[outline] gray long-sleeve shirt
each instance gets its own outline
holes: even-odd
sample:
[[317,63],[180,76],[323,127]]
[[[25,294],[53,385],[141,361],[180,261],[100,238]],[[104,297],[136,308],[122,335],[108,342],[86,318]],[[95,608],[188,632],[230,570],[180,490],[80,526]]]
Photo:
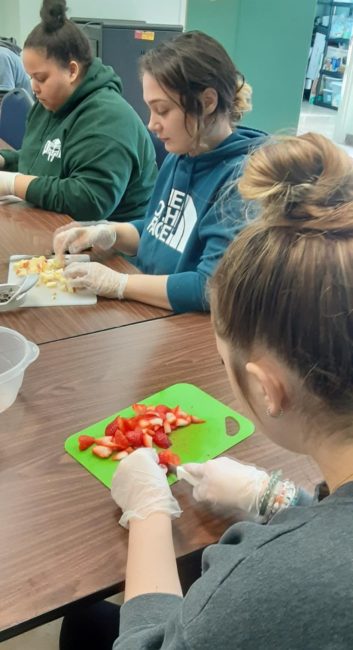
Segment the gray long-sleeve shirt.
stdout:
[[26,73],[19,55],[7,47],[2,46],[0,42],[0,92],[6,92],[15,88],[24,88],[29,94],[31,98],[33,96],[32,91],[30,78]]
[[121,609],[120,635],[114,645],[114,650],[203,650],[207,649],[232,650],[344,650],[353,649],[353,481],[341,487],[333,494],[309,506],[297,506],[281,512],[266,526],[250,522],[239,523],[231,527],[217,544],[206,549],[203,555],[203,575],[191,588],[184,599],[169,594],[148,594],[131,599]]

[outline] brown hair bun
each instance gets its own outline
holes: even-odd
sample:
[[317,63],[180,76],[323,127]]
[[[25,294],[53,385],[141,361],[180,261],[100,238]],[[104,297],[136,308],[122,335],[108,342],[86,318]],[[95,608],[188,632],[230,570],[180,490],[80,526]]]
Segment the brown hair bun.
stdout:
[[46,32],[54,32],[62,28],[65,23],[67,19],[66,14],[67,9],[66,0],[43,0],[42,7],[40,11],[40,16],[42,20],[43,27]]
[[269,141],[250,156],[238,184],[240,192],[244,199],[258,201],[261,207],[261,216],[270,226],[281,225],[292,226],[301,230],[353,230],[353,161],[346,152],[321,135],[312,132],[298,137],[280,137]]

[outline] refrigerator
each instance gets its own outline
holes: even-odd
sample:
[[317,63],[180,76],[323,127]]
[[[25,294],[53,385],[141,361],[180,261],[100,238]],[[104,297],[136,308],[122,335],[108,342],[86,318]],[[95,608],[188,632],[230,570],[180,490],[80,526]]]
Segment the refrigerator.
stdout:
[[76,17],[71,20],[76,23],[88,37],[94,56],[99,56],[104,64],[112,66],[123,82],[123,96],[133,107],[146,125],[149,119],[149,112],[143,100],[142,87],[139,77],[138,66],[139,57],[162,42],[176,37],[184,28],[180,25],[174,25],[152,24],[141,21],[131,21]]

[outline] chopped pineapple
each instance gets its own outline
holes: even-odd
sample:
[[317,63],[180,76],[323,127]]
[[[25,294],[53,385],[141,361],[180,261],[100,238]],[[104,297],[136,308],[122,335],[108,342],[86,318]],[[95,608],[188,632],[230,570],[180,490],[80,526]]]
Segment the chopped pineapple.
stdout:
[[69,286],[63,274],[63,267],[61,262],[56,258],[47,259],[43,256],[20,260],[14,263],[14,268],[17,276],[23,276],[36,273],[39,274],[38,286],[43,285],[49,288],[57,288],[62,291],[66,292],[73,293],[74,289]]

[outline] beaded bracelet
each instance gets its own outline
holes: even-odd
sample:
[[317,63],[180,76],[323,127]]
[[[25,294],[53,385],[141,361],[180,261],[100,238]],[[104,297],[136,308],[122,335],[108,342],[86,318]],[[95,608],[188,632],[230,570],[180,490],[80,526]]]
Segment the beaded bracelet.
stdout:
[[265,491],[261,498],[259,505],[259,515],[264,516],[268,507],[269,502],[274,492],[274,488],[280,481],[282,473],[281,471],[276,471],[271,473],[269,482]]
[[292,481],[287,480],[282,482],[278,482],[268,500],[266,509],[263,514],[264,519],[266,523],[271,519],[282,509],[295,505],[298,497],[298,492],[296,486]]

